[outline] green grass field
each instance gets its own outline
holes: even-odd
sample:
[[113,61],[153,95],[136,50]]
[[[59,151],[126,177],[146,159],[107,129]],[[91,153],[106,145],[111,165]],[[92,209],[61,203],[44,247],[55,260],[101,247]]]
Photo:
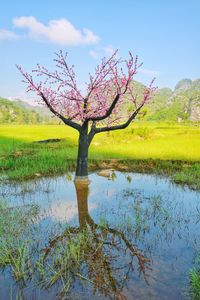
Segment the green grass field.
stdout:
[[[99,134],[95,136],[91,146],[89,156],[91,168],[98,168],[104,166],[110,160],[115,161],[116,168],[123,164],[129,169],[140,172],[147,172],[167,174],[171,175],[176,182],[188,184],[195,188],[200,188],[200,125],[169,124],[165,123],[147,123],[137,122],[125,130]],[[12,179],[21,180],[38,176],[59,174],[74,169],[76,162],[78,133],[76,131],[64,125],[2,125],[0,128],[0,168],[2,175]],[[64,139],[58,143],[36,144],[32,142],[45,139],[58,138]]]

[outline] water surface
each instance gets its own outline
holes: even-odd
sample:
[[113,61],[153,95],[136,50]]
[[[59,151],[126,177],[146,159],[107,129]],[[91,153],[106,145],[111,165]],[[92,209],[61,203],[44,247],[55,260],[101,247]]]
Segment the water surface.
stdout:
[[88,243],[87,252],[80,264],[82,278],[72,275],[70,289],[66,294],[60,294],[61,284],[57,283],[50,288],[43,287],[35,283],[35,279],[31,278],[23,283],[16,283],[8,266],[0,274],[0,299],[28,299],[146,299],[190,299],[188,272],[194,265],[200,246],[199,234],[200,230],[200,193],[191,190],[171,183],[169,179],[150,175],[114,172],[111,179],[99,176],[95,173],[90,174],[90,185],[75,186],[70,174],[54,178],[39,179],[21,184],[1,184],[1,198],[6,199],[11,209],[19,208],[24,209],[36,205],[39,209],[38,215],[30,221],[31,241],[36,242],[40,251],[49,248],[48,256],[53,256],[56,250],[58,236],[62,237],[67,227],[73,231],[73,235],[78,234],[86,225],[93,235],[93,245]]

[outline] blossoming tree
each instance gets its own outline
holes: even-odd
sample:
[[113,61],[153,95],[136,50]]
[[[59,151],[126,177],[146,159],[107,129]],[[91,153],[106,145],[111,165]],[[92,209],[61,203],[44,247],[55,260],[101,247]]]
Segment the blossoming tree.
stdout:
[[[54,60],[56,64],[56,71],[50,71],[46,68],[38,65],[36,69],[32,71],[32,75],[26,72],[19,66],[17,66],[24,78],[23,82],[27,83],[27,91],[35,91],[40,98],[54,115],[61,119],[65,124],[73,128],[79,132],[78,151],[76,174],[76,179],[88,176],[88,149],[95,135],[102,132],[117,130],[126,128],[135,118],[144,105],[150,98],[155,89],[152,81],[149,86],[144,89],[143,96],[138,97],[134,89],[133,78],[142,64],[138,62],[138,57],[133,58],[130,51],[128,60],[123,60],[119,58],[116,50],[109,59],[103,58],[101,64],[97,65],[94,75],[89,74],[89,81],[86,87],[86,91],[84,96],[77,84],[74,67],[69,65],[67,61],[67,55],[60,51]],[[33,78],[34,74],[38,75]]]

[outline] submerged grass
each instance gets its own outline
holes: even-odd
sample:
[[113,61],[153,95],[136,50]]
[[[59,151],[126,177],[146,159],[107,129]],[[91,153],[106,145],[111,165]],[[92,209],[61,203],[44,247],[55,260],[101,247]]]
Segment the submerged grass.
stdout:
[[8,265],[12,274],[16,281],[23,281],[27,280],[30,275],[33,271],[31,265],[30,254],[30,250],[28,242],[24,238],[24,234],[26,235],[29,229],[29,225],[32,221],[37,216],[39,212],[39,208],[35,205],[31,205],[22,207],[9,207],[5,200],[0,200],[0,268],[6,268]]
[[[96,289],[98,284],[98,272],[101,270],[103,278],[107,272],[103,272],[104,260],[111,257],[106,253],[103,255],[106,233],[102,234],[99,226],[93,228],[88,225],[83,228],[73,227],[67,227],[62,235],[57,235],[47,243],[48,246],[44,248],[38,242],[27,228],[31,219],[36,217],[35,212],[23,210],[20,214],[15,214],[16,209],[10,210],[5,201],[0,201],[1,206],[3,210],[3,215],[2,220],[5,220],[7,226],[12,228],[16,224],[21,224],[20,229],[16,232],[10,232],[9,236],[4,231],[0,239],[0,269],[10,273],[16,282],[21,283],[27,287],[31,282],[36,286],[48,289],[56,286],[58,290],[58,299],[66,299],[65,296],[72,287],[73,282],[75,278],[82,282],[85,281],[93,284],[96,280]],[[92,272],[97,276],[87,275],[87,269],[90,270],[89,274]],[[109,247],[114,244],[114,240],[108,243]],[[105,289],[109,288],[108,284],[104,281]],[[13,212],[15,215],[15,219],[13,219]],[[101,230],[106,230],[106,227]],[[23,221],[29,219],[29,221]]]
[[[173,175],[173,180],[178,183],[186,184],[198,189],[200,188],[200,129],[199,125],[191,125],[147,123],[140,122],[133,125],[125,130],[101,134],[96,136],[91,146],[89,156],[89,164],[91,169],[103,167],[113,167],[120,170],[124,169],[142,172],[147,172],[162,173]],[[77,132],[67,126],[57,125],[13,125],[13,126],[0,126],[0,164],[1,176],[16,180],[20,180],[42,176],[60,174],[70,170],[74,170],[76,164],[77,148],[77,141],[78,137]],[[56,138],[62,139],[59,143],[54,143],[38,144],[34,141]]]
[[190,293],[192,300],[199,300],[200,298],[200,272],[198,270],[194,269],[192,269],[189,274],[190,276],[190,282],[191,284]]
[[[21,208],[15,207],[9,207],[5,201],[0,201],[1,213],[1,221],[6,228],[2,228],[0,238],[0,270],[4,269],[12,275],[20,288],[21,285],[31,290],[33,286],[39,289],[56,290],[58,296],[54,299],[67,299],[68,293],[73,293],[73,287],[75,282],[81,286],[90,284],[97,292],[111,296],[110,299],[115,299],[118,292],[122,290],[123,285],[128,278],[129,270],[138,270],[138,274],[143,274],[144,278],[148,278],[148,270],[150,270],[150,261],[136,245],[143,243],[150,257],[152,244],[157,246],[165,242],[172,242],[176,235],[181,238],[181,232],[177,229],[180,227],[183,233],[188,226],[191,217],[181,210],[182,204],[178,207],[174,199],[167,201],[158,194],[145,198],[134,189],[129,188],[122,191],[120,196],[128,207],[129,214],[121,215],[120,209],[117,210],[120,215],[115,215],[116,223],[106,218],[106,207],[101,213],[98,224],[91,217],[86,219],[80,226],[71,226],[65,222],[63,230],[52,230],[43,226],[40,222],[39,210],[34,206]],[[192,274],[194,288],[198,288],[198,277]],[[39,243],[38,230],[45,241]],[[13,231],[14,226],[19,229]],[[153,237],[149,235],[153,230]],[[52,227],[56,228],[54,222]]]

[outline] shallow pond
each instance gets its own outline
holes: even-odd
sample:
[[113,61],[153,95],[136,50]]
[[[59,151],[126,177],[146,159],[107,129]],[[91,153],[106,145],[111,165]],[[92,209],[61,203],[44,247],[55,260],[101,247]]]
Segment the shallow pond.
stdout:
[[[150,175],[127,173],[113,172],[110,179],[99,176],[95,173],[90,174],[90,183],[75,186],[73,180],[73,174],[53,178],[41,179],[20,184],[2,184],[0,197],[6,200],[7,206],[0,208],[1,212],[6,213],[2,222],[11,228],[8,233],[6,228],[2,229],[1,243],[6,247],[10,240],[10,248],[1,248],[2,253],[10,253],[11,260],[3,254],[0,258],[1,271],[0,276],[0,299],[116,299],[190,299],[189,290],[189,271],[195,264],[195,260],[200,250],[200,193],[191,190],[171,183],[169,179]],[[23,245],[28,245],[25,249]]]

